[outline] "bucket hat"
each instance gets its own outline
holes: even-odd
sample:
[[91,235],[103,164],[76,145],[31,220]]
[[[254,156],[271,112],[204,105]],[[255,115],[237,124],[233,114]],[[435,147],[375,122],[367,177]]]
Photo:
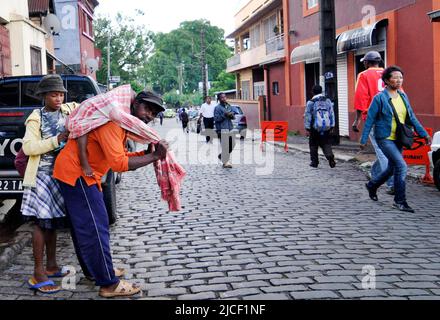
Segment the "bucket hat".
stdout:
[[166,110],[163,106],[163,100],[156,94],[150,91],[141,91],[136,97],[136,102],[140,102],[144,101],[154,105],[157,109],[157,110],[161,110],[158,112],[162,112]]
[[43,77],[40,81],[37,86],[36,93],[36,95],[42,95],[49,92],[62,92],[66,93],[67,91],[64,86],[63,81],[60,75],[57,75],[53,74],[51,75],[47,75]]

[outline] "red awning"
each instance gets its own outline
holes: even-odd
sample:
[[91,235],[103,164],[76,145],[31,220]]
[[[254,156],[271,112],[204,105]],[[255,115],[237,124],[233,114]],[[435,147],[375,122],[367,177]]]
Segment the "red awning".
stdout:
[[53,0],[28,0],[29,14],[31,16],[35,15],[46,14],[48,11],[53,13]]

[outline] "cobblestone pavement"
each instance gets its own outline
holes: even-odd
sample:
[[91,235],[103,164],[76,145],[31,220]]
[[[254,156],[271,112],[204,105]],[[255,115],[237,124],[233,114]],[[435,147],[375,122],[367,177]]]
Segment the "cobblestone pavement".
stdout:
[[[143,287],[143,299],[369,299],[373,298],[412,299],[425,299],[440,298],[440,193],[433,188],[409,183],[408,196],[410,204],[418,211],[414,214],[401,213],[392,209],[392,198],[381,191],[379,203],[371,202],[364,187],[365,175],[353,164],[340,162],[334,171],[323,163],[319,170],[313,170],[308,167],[308,154],[276,152],[274,174],[258,176],[255,170],[258,165],[240,164],[228,171],[216,163],[208,165],[185,164],[188,174],[182,189],[183,210],[179,213],[168,213],[166,204],[160,200],[153,170],[149,168],[124,174],[122,182],[118,187],[118,202],[119,220],[111,230],[113,257],[116,265],[128,268],[127,278]],[[33,294],[24,284],[32,272],[32,247],[26,248],[12,266],[0,273],[0,299],[98,299],[97,288],[85,279],[79,269],[69,235],[64,233],[59,236],[59,261],[64,265],[74,265],[78,268],[76,288],[48,297]],[[201,136],[189,135],[197,139],[186,154],[193,154],[195,146],[216,149],[216,145],[206,146]],[[259,147],[249,139],[237,144],[236,153],[252,145]],[[375,276],[375,289],[363,290],[363,284],[373,284],[366,275]],[[176,125],[175,120],[168,120],[165,128],[159,128],[162,133]]]

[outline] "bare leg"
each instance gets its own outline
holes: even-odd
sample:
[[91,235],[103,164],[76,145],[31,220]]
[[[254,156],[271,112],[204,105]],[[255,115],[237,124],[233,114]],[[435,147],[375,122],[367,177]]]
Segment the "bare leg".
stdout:
[[56,260],[56,251],[57,235],[55,230],[45,230],[44,232],[46,248],[47,263],[46,264],[46,270],[51,273],[59,271],[59,267]]
[[[34,269],[34,280],[38,283],[44,282],[49,280],[46,274],[46,271],[44,267],[44,257],[45,237],[44,232],[39,226],[35,226],[33,234],[33,248],[34,264],[35,262]],[[49,290],[54,288],[46,285],[45,287],[41,288],[43,290]]]

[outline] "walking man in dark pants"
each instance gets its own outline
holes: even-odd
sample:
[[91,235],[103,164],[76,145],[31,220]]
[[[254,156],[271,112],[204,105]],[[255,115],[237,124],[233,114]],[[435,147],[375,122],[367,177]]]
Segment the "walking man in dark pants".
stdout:
[[218,96],[219,104],[215,108],[214,112],[214,116],[216,131],[221,143],[222,153],[217,157],[223,162],[223,168],[232,168],[230,161],[230,156],[235,146],[235,133],[231,131],[233,130],[233,125],[231,120],[235,118],[235,116],[231,109],[230,105],[227,103],[227,99],[225,93],[220,93]]
[[216,106],[215,105],[212,101],[211,97],[207,96],[205,99],[205,103],[201,106],[200,113],[200,117],[199,122],[203,118],[204,127],[205,129],[206,139],[206,143],[212,143],[212,135],[214,131],[214,111]]
[[335,125],[335,118],[333,104],[323,93],[322,86],[317,85],[312,88],[314,96],[307,104],[304,118],[305,124],[305,129],[308,131],[309,135],[311,162],[310,166],[314,168],[318,167],[319,163],[318,150],[320,146],[326,158],[329,162],[330,167],[333,168],[336,166],[335,158],[332,150],[331,139],[331,131]]

